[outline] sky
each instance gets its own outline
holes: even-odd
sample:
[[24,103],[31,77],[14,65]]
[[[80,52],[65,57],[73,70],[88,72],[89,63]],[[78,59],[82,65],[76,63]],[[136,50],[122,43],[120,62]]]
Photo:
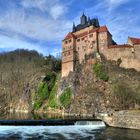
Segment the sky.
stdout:
[[80,23],[80,17],[83,12],[88,16],[92,17],[90,18],[98,17],[100,25],[106,25],[113,36],[113,39],[119,44],[123,44],[127,42],[128,36],[136,37],[140,37],[140,0],[0,0],[0,52],[10,51],[18,48],[22,48],[32,50],[36,50],[44,55],[50,54],[55,55],[61,51],[61,43],[66,34],[72,30],[73,21],[76,25]]

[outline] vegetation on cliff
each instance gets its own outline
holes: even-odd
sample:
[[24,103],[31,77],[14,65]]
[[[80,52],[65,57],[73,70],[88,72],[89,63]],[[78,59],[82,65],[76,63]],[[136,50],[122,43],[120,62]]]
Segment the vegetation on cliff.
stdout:
[[124,80],[118,81],[117,82],[113,84],[113,94],[115,98],[116,102],[120,108],[125,109],[129,109],[129,107],[136,105],[134,104],[139,104],[140,102],[140,86],[138,85],[135,86],[137,87],[134,87],[130,85],[129,86],[130,82],[127,81],[123,79]]
[[58,74],[56,78],[56,80],[51,92],[50,91],[50,95],[48,101],[47,107],[56,108],[58,107],[58,103],[57,100],[56,95],[58,88],[59,84],[60,80],[59,82],[60,78],[60,75]]
[[78,64],[76,69],[74,73],[72,73],[66,78],[61,82],[62,91],[67,87],[71,86],[73,90],[74,94],[73,93],[74,97],[70,105],[67,109],[68,112],[71,111],[71,113],[82,114],[89,114],[93,115],[97,112],[107,112],[111,110],[115,110],[132,109],[139,108],[140,102],[140,73],[132,69],[126,69],[119,67],[118,62],[105,60],[99,61],[97,61],[89,59],[82,63],[83,64]]
[[5,107],[2,108],[12,109],[16,108],[26,110],[26,109],[29,110],[31,101],[30,100],[30,85],[29,85],[31,82],[34,89],[37,82],[37,81],[34,80],[41,75],[42,75],[44,68],[44,59],[42,55],[37,52],[33,50],[31,51],[20,49],[14,51],[5,53],[0,53],[0,84],[1,94],[0,92],[2,103],[1,101],[1,105],[2,107],[5,103]]
[[96,62],[93,66],[93,69],[96,75],[97,76],[102,80],[107,82],[109,80],[109,76],[108,76],[107,72],[103,66],[100,62]]
[[61,61],[60,57],[54,57],[50,55],[45,57],[37,52],[33,50],[32,51],[21,49],[19,49],[14,51],[5,53],[0,53],[0,86],[1,92],[0,94],[1,98],[1,102],[0,104],[4,110],[15,110],[13,109],[20,110],[26,110],[28,111],[34,109],[38,109],[44,104],[44,100],[45,100],[50,97],[49,96],[50,92],[52,89],[54,85],[57,73],[61,70]]
[[48,85],[45,83],[41,82],[39,85],[38,90],[36,96],[35,102],[34,105],[34,109],[37,110],[42,106],[44,100],[48,98],[49,96]]
[[59,98],[60,102],[63,107],[68,108],[70,106],[72,99],[72,92],[70,88],[66,88],[66,90],[65,88],[62,94],[61,94]]

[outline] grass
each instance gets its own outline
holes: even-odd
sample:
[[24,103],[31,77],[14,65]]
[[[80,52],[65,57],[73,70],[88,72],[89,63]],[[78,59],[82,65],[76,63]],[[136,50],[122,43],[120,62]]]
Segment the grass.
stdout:
[[59,73],[56,78],[56,81],[54,87],[53,87],[51,92],[50,93],[50,94],[47,107],[56,108],[58,108],[58,105],[56,95],[58,88],[59,84],[60,80],[59,82],[59,75],[60,77]]
[[72,92],[70,88],[66,88],[59,98],[60,102],[63,107],[68,108],[70,106],[72,98]]
[[95,72],[96,76],[100,78],[102,80],[106,82],[109,80],[109,77],[102,64],[98,62],[99,63],[95,63],[93,66],[93,71]]

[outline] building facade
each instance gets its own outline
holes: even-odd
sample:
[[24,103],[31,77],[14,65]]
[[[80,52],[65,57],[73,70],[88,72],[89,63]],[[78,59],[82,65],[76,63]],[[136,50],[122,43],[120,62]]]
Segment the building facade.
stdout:
[[80,19],[80,24],[76,26],[73,24],[72,32],[68,33],[62,42],[62,77],[64,77],[68,76],[69,72],[73,72],[76,68],[76,62],[79,61],[79,63],[83,63],[81,62],[85,60],[85,57],[91,54],[94,55],[98,55],[102,54],[109,60],[115,60],[122,59],[122,61],[121,66],[127,68],[134,68],[139,71],[140,71],[140,63],[139,65],[140,60],[140,56],[138,55],[140,52],[140,39],[136,38],[133,38],[129,37],[128,40],[127,44],[119,45],[117,45],[115,41],[112,39],[112,35],[111,34],[106,26],[100,26],[97,18],[93,18],[93,19],[88,18],[83,14]]

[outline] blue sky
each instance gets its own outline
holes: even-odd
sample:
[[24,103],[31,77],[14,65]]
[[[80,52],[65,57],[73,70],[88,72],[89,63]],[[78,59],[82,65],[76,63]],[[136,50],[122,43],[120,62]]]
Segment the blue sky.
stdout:
[[113,39],[118,43],[126,43],[128,36],[140,37],[140,0],[0,0],[0,52],[5,51],[16,50],[14,49],[21,48],[30,49],[30,50],[34,49],[45,55],[50,53],[55,55],[56,53],[61,52],[61,41],[67,33],[71,31],[72,26],[73,22],[79,25],[79,18],[84,11],[86,15],[92,18],[96,16],[98,17],[101,25],[106,25],[113,36]]

